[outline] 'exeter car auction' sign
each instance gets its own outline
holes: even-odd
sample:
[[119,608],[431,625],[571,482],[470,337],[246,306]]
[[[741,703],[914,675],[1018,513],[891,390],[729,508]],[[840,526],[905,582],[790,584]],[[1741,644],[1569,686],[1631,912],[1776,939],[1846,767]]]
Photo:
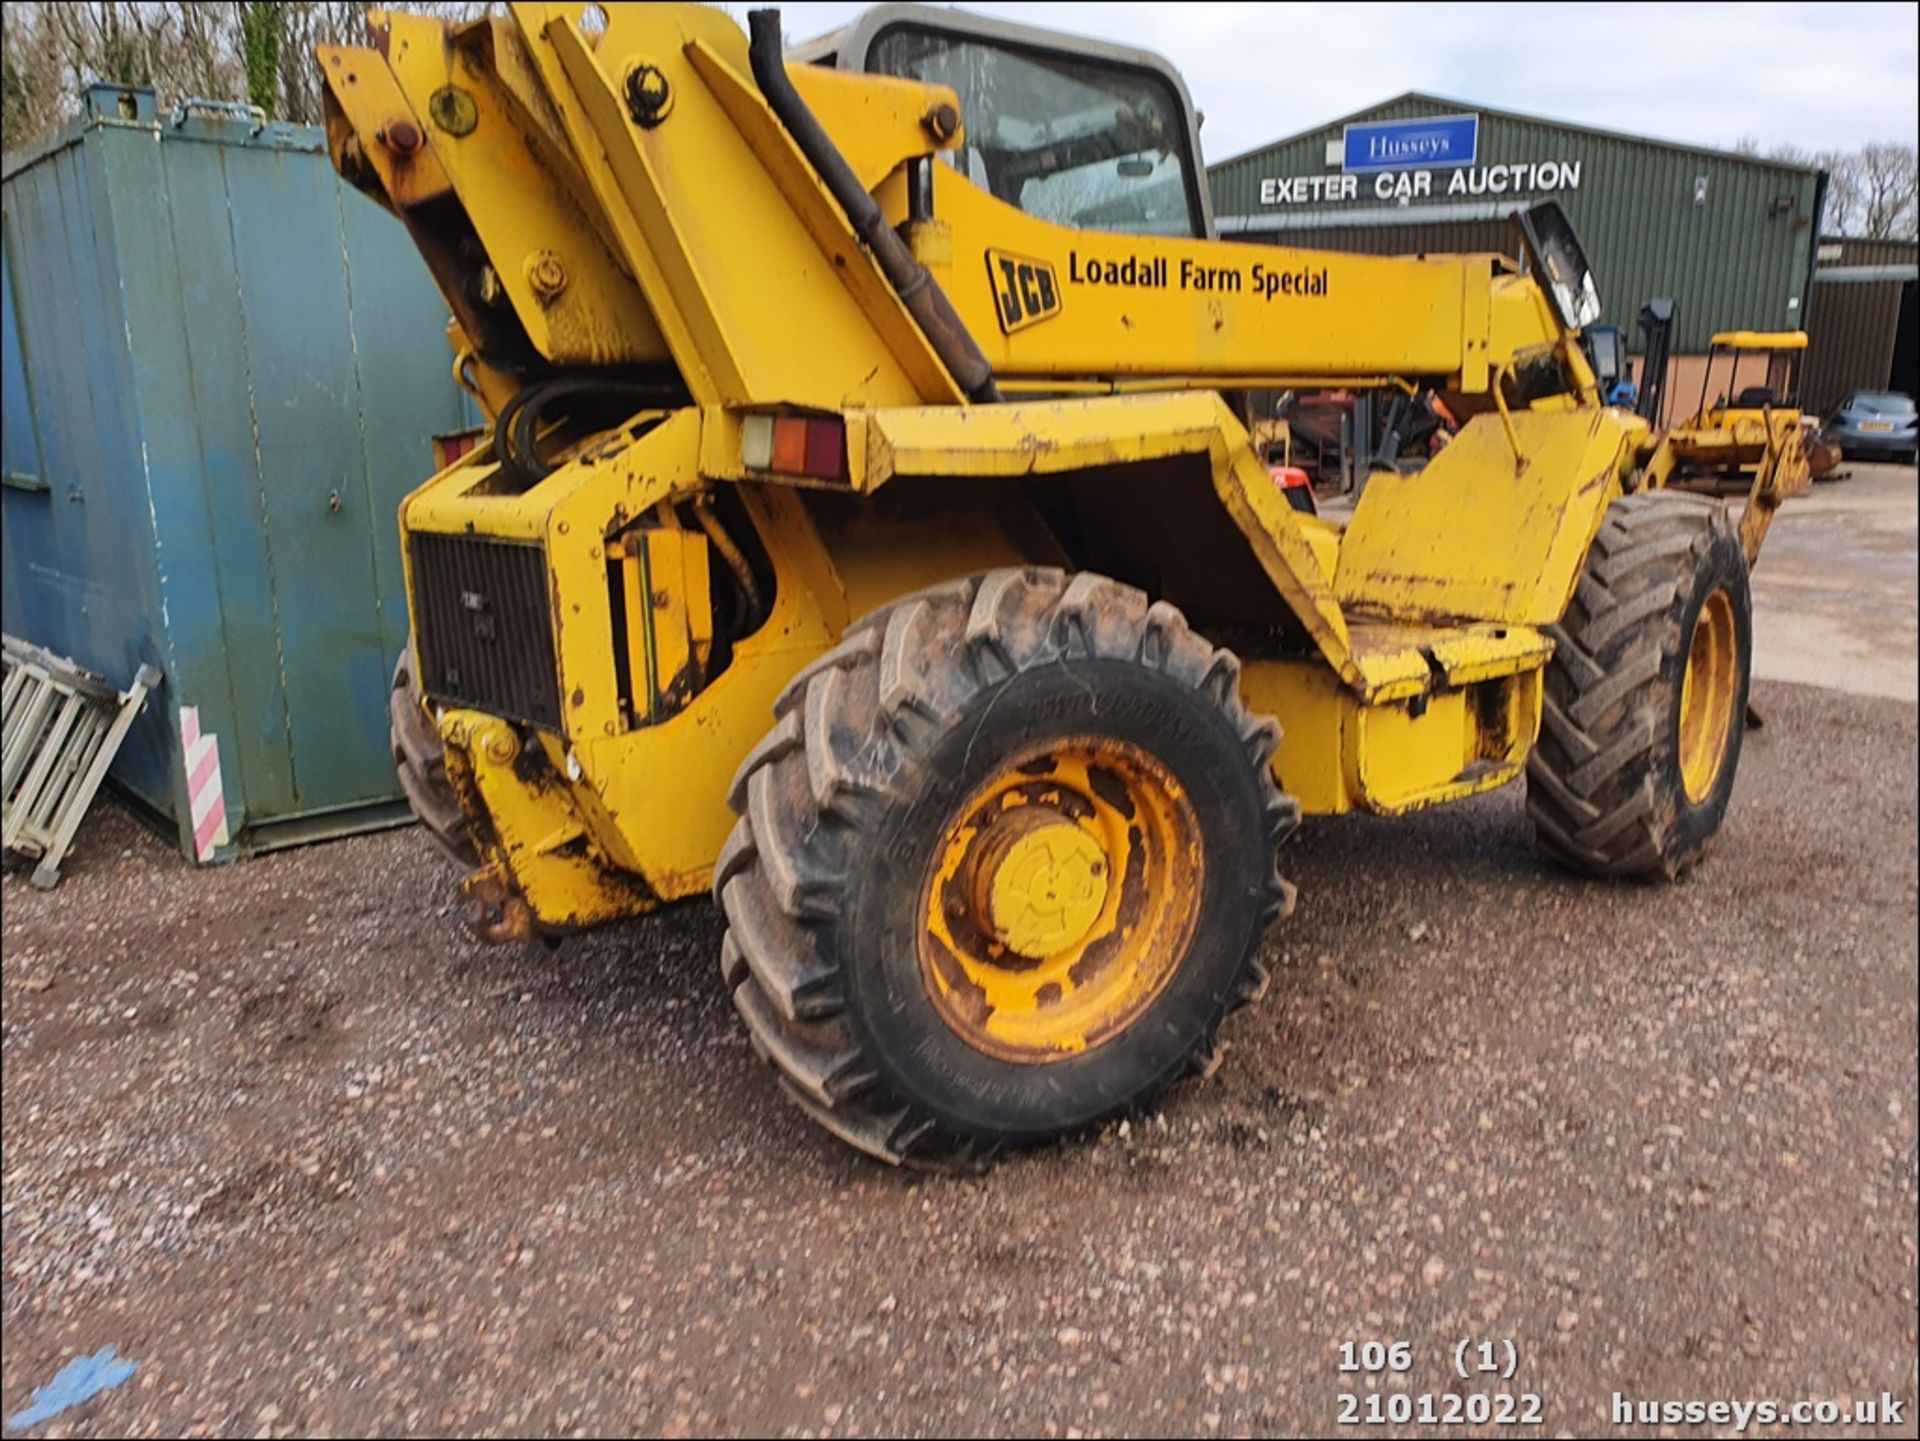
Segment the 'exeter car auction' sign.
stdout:
[[1580,189],[1582,161],[1550,160],[1478,165],[1478,115],[1464,115],[1346,125],[1342,142],[1328,144],[1328,164],[1341,163],[1341,173],[1261,178],[1258,201],[1265,206],[1389,201],[1405,205],[1420,200],[1522,196]]
[[1462,115],[1351,124],[1345,126],[1343,168],[1350,173],[1417,168],[1434,169],[1473,165],[1477,155],[1478,116]]
[[1407,202],[1424,199],[1540,194],[1580,188],[1583,161],[1548,161],[1477,166],[1455,170],[1441,181],[1432,169],[1380,171],[1368,177],[1341,175],[1262,178],[1258,189],[1261,205],[1332,203],[1361,200]]

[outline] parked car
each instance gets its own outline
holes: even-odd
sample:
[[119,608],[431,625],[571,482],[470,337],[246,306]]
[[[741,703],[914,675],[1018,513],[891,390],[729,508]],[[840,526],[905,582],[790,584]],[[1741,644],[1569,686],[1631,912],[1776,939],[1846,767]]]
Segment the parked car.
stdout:
[[1899,393],[1865,391],[1852,393],[1826,421],[1822,436],[1830,447],[1836,447],[1849,459],[1886,458],[1913,464],[1916,458],[1916,406],[1913,398]]

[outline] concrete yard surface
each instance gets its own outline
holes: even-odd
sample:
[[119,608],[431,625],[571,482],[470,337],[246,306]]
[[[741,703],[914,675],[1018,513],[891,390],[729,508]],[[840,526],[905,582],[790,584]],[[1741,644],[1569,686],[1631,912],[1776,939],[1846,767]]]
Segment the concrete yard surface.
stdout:
[[1859,694],[1920,700],[1920,580],[1916,574],[1917,533],[1920,529],[1920,487],[1913,467],[1846,462],[1841,480],[1820,482],[1782,507],[1753,574],[1756,676],[1830,686]]

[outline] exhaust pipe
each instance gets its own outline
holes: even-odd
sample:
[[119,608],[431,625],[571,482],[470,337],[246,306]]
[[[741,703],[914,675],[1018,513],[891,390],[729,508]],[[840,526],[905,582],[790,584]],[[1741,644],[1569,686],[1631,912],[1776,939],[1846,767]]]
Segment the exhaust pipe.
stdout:
[[980,404],[1000,401],[991,366],[936,281],[912,255],[793,86],[785,68],[779,10],[763,9],[749,12],[751,69],[763,96],[834,197],[937,354],[969,398]]

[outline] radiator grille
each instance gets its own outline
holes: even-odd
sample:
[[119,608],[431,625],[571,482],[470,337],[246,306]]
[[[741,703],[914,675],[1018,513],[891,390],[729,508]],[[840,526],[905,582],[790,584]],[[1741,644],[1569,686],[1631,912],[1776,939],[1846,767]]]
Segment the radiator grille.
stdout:
[[414,615],[424,691],[433,699],[556,731],[561,718],[543,550],[539,546],[415,532],[410,538]]

